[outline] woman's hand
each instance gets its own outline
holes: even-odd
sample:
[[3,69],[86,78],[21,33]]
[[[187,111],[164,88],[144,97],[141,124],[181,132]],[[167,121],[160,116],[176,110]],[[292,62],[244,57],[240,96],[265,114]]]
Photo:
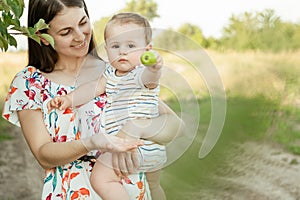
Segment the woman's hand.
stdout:
[[83,139],[81,139],[83,145],[87,150],[88,152],[92,150],[100,150],[103,152],[124,152],[134,150],[138,147],[142,145],[143,145],[143,141],[139,139],[127,138],[121,138],[117,136],[99,133],[87,138]]
[[112,153],[112,162],[113,168],[115,172],[118,176],[127,176],[130,174],[136,173],[139,166],[139,162],[137,152],[136,150],[132,150],[134,151],[126,152],[122,152],[116,153],[118,152]]

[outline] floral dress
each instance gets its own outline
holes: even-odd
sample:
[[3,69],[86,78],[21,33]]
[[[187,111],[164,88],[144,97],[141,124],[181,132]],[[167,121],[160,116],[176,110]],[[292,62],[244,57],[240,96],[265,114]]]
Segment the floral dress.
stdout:
[[[6,98],[2,115],[5,119],[18,126],[20,126],[16,111],[25,109],[40,110],[43,114],[43,119],[50,136],[54,142],[65,142],[80,139],[99,132],[100,124],[100,117],[106,102],[106,96],[102,95],[93,99],[93,100],[77,109],[68,109],[61,111],[55,109],[48,113],[47,104],[54,96],[65,94],[75,89],[75,87],[62,85],[52,82],[42,75],[40,71],[34,67],[29,66],[17,73],[10,87],[7,98]],[[92,189],[89,179],[93,164],[89,161],[76,160],[65,165],[46,170],[45,173],[44,183],[41,200],[59,200],[63,199],[70,200],[102,200]],[[144,173],[134,174],[123,180],[123,184],[130,195],[132,199],[149,200],[151,199],[148,185]],[[90,152],[90,154],[95,156],[96,152]]]

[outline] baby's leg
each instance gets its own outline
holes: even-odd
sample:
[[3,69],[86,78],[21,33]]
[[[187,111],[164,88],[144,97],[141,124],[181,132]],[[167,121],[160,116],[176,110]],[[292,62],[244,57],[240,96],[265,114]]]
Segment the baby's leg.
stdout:
[[157,171],[150,172],[146,172],[146,178],[148,182],[151,193],[152,200],[166,200],[166,196],[164,191],[160,184],[160,176],[161,170],[157,170]]
[[107,200],[118,200],[122,199],[126,200],[130,200],[129,196],[127,192],[123,186],[121,182],[121,178],[117,176],[113,169],[111,165],[112,163],[112,158],[111,153],[106,153],[102,154],[97,160],[97,161],[94,166],[90,177],[90,181],[92,186],[95,191],[102,199]]
[[167,159],[166,150],[165,146],[157,144],[153,142],[146,140],[145,139],[144,144],[144,145],[139,147],[138,149],[140,158],[140,166],[139,170],[145,171],[147,181],[148,181],[149,186],[151,194],[152,200],[166,200],[165,192],[164,191],[160,184],[160,175],[161,169],[166,162]]

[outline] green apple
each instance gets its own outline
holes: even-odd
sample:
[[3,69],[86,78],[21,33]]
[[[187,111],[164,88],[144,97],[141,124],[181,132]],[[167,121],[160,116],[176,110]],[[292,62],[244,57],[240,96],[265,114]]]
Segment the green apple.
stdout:
[[156,57],[155,53],[154,53],[150,51],[147,51],[143,53],[140,58],[142,64],[146,66],[152,66],[156,64]]

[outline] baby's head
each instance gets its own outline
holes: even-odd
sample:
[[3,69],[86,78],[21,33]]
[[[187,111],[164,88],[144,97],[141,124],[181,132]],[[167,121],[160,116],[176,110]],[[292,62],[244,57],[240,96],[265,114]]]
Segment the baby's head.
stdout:
[[109,61],[113,67],[117,69],[117,74],[124,75],[136,67],[134,66],[140,65],[140,56],[146,51],[152,49],[151,39],[152,41],[152,31],[149,23],[147,19],[140,15],[135,13],[120,13],[115,15],[111,18],[107,24],[104,32],[105,46],[107,53]]
[[[130,24],[138,25],[136,26],[144,29],[144,33],[145,41],[146,44],[150,44],[152,40],[152,30],[149,21],[144,17],[136,13],[128,12],[124,12],[126,13],[119,13],[113,16],[108,22],[105,28],[104,35],[104,39],[105,41],[112,36],[109,35],[109,31],[112,26],[122,26]],[[127,30],[130,31],[132,30]]]

